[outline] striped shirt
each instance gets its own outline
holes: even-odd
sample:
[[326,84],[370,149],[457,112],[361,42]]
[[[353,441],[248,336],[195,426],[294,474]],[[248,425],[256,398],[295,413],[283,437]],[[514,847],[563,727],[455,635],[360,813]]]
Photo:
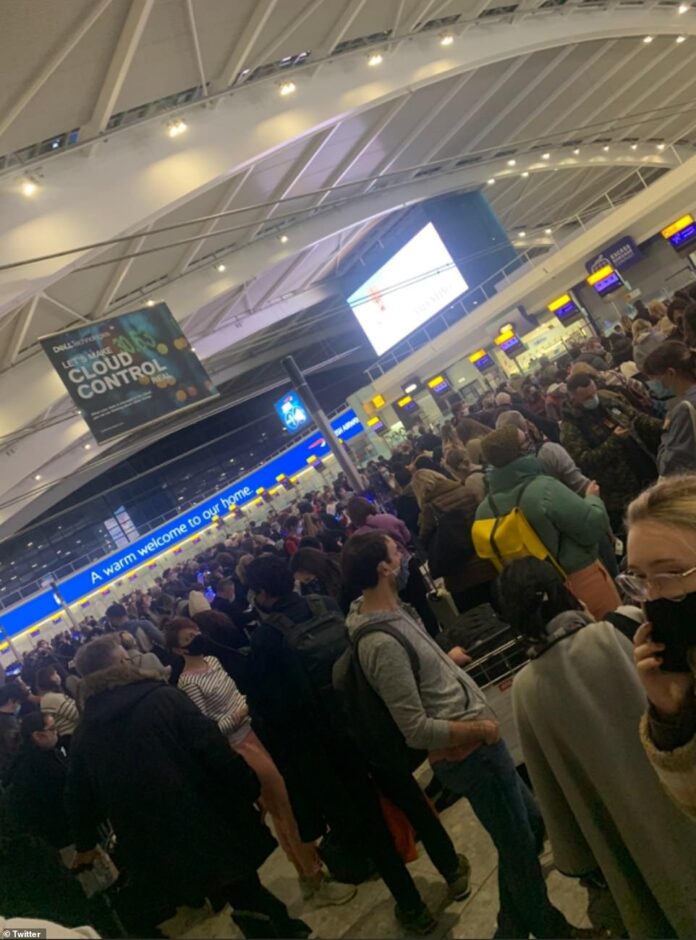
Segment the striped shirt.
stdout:
[[229,736],[249,722],[247,716],[240,721],[239,712],[246,707],[246,699],[234,682],[224,670],[216,657],[206,656],[205,661],[207,669],[198,671],[184,671],[178,681],[178,685],[206,716],[215,721],[224,735]]
[[42,695],[40,701],[40,708],[43,714],[53,716],[55,724],[55,729],[59,737],[72,735],[78,725],[80,716],[75,701],[65,694],[58,692],[49,692]]

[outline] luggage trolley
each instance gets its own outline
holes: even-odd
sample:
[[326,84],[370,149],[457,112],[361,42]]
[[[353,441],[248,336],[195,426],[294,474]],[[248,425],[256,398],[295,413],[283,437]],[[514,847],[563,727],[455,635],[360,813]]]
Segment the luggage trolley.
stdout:
[[524,760],[514,721],[512,702],[512,687],[515,675],[528,661],[526,650],[520,640],[510,638],[510,633],[507,628],[489,635],[482,644],[486,651],[481,653],[465,670],[483,690],[500,723],[501,733],[514,759],[516,766],[523,764]]

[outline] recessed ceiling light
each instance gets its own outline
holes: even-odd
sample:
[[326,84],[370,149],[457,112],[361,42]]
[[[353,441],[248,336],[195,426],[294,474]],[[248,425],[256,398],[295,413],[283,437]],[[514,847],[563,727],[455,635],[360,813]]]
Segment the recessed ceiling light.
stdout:
[[652,43],[654,38],[653,36],[645,36],[643,39],[643,43],[648,44]]
[[610,146],[608,145],[604,145],[602,149],[603,149],[604,152],[609,152],[610,150]]
[[223,263],[219,263],[216,265],[216,269],[219,273],[223,273],[226,269],[226,265]]
[[454,35],[450,33],[443,33],[440,38],[440,44],[445,47],[454,44]]
[[663,143],[659,143],[657,146],[658,151],[663,151],[666,149],[666,145],[663,141]]
[[550,160],[551,154],[547,152],[547,153],[542,154],[542,159],[546,160]]
[[529,173],[528,171],[525,171],[521,173],[522,178],[528,178],[530,174]]
[[638,145],[637,143],[633,143],[631,146],[631,150],[635,151],[638,149]]
[[516,161],[515,159],[511,159],[507,161],[507,165],[510,167],[514,167],[516,165]]
[[289,236],[286,234],[282,234],[279,239],[281,243],[286,244],[289,240]]
[[678,8],[678,12],[680,15],[685,13],[689,11],[690,7],[688,3],[682,3]]
[[518,237],[521,238],[525,238],[526,236],[526,231],[523,230],[518,232]]
[[169,136],[172,138],[176,137],[184,133],[187,129],[187,125],[185,121],[179,117],[170,121],[167,126]]
[[551,235],[552,233],[552,229],[550,228],[546,228],[543,232],[547,235]]
[[383,61],[383,55],[380,53],[372,53],[368,58],[367,62],[370,67],[375,67],[380,65]]
[[155,301],[152,299],[148,299],[146,302],[146,306],[149,307],[154,307],[155,305]]
[[494,185],[496,181],[495,178],[491,178],[487,181],[487,185]]
[[84,443],[84,449],[87,451],[91,449],[91,445],[90,443],[86,443],[85,445]]
[[36,192],[38,188],[36,181],[32,177],[27,177],[23,180],[21,188],[22,194],[28,197],[33,196]]
[[676,38],[676,44],[680,44],[686,41],[686,37],[687,36],[681,35]]
[[293,94],[296,90],[296,84],[292,81],[283,81],[279,86],[279,91],[281,96],[287,96]]
[[573,154],[575,155],[579,155],[580,153],[580,148],[576,148],[573,150]]
[[39,474],[36,474],[34,477],[35,481],[40,481],[42,478],[43,477]]

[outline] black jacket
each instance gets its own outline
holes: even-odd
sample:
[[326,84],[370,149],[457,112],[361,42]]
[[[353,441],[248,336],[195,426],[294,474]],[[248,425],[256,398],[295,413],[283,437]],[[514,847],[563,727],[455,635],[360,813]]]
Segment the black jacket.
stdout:
[[242,759],[235,754],[215,723],[204,716],[182,691],[145,677],[131,666],[119,666],[87,676],[81,683],[80,696],[84,704],[83,719],[72,741],[66,799],[79,851],[95,846],[97,824],[108,817],[117,835],[121,857],[133,880],[163,897],[181,902],[203,892],[208,884],[233,882],[258,869],[276,845],[253,804],[260,792],[257,778]]
[[27,833],[42,839],[57,850],[73,843],[74,837],[63,802],[67,773],[67,760],[57,748],[50,750],[24,744],[6,777],[7,791],[7,809],[10,821],[21,833]]

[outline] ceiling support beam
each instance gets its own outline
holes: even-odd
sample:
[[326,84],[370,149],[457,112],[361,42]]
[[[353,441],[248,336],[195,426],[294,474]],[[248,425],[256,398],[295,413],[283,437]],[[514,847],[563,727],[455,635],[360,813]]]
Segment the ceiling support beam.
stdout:
[[187,15],[194,51],[195,59],[199,76],[200,83],[203,91],[203,95],[207,97],[207,84],[205,72],[200,45],[199,37],[193,5],[193,0],[186,0],[186,5]]
[[451,129],[430,148],[421,162],[426,164],[436,159],[438,154],[442,153],[446,147],[487,104],[530,58],[528,54],[513,60],[503,73],[473,105],[463,113],[462,117],[456,122]]
[[[134,258],[125,258],[118,262],[114,271],[96,305],[92,317],[94,321],[100,319],[113,301],[132,265]],[[139,251],[143,248],[149,231],[154,223],[150,223],[145,231],[126,244],[126,254]]]
[[66,42],[46,61],[39,72],[0,119],[0,135],[4,134],[71,52],[111,3],[113,0],[99,0],[81,21],[78,27],[74,29]]
[[212,91],[217,92],[229,87],[246,65],[250,55],[269,19],[278,3],[278,0],[255,0],[252,14],[243,29],[218,77],[212,82]]
[[[367,0],[349,0],[330,32],[320,44],[317,49],[312,50],[313,57],[317,59],[322,59],[331,54],[337,44],[341,42],[364,6]],[[321,66],[320,63],[314,73],[316,74]]]
[[[397,115],[411,98],[408,94],[399,98],[390,105],[385,113],[375,126],[366,131],[337,166],[325,184],[326,188],[338,186],[364,153]],[[321,206],[332,193],[324,192],[316,201],[315,206]]]
[[289,194],[323,149],[340,125],[339,121],[331,127],[318,133],[310,142],[301,155],[300,159],[292,166],[271,197],[275,202],[267,212],[261,222],[255,226],[248,239],[250,241],[257,237],[265,225],[272,217],[282,202]]
[[260,51],[256,58],[259,65],[263,65],[274,61],[274,57],[283,44],[287,42],[289,36],[294,35],[304,22],[319,11],[320,7],[325,6],[325,0],[309,0],[305,5],[292,20],[291,24],[287,27]]
[[[381,176],[388,172],[401,157],[424,133],[430,124],[463,90],[476,72],[472,71],[467,73],[455,82],[451,90],[440,100],[435,108],[427,113],[413,128],[400,145],[391,151],[389,156],[379,165],[375,172],[375,176]],[[365,191],[369,192],[375,185],[378,180],[374,179],[367,186]]]
[[154,0],[132,0],[123,28],[119,37],[98,96],[91,118],[81,130],[81,136],[86,138],[95,137],[104,131],[112,114],[141,39],[154,4]]
[[[204,244],[205,237],[214,234],[215,228],[220,224],[220,220],[214,219],[205,223],[200,231],[200,240],[186,247],[180,259],[174,267],[171,277],[176,278],[182,274],[200,252]],[[214,214],[225,212],[232,204],[247,181],[256,165],[252,164],[239,175],[234,177],[225,192],[221,201],[214,210]]]
[[512,97],[502,110],[495,113],[493,122],[485,127],[471,138],[467,140],[466,149],[467,153],[474,151],[479,143],[487,139],[494,138],[495,130],[504,119],[510,114],[545,81],[552,72],[560,66],[574,52],[574,47],[566,46],[553,56],[550,61],[544,68],[537,72],[532,80],[521,88],[519,92]]
[[93,322],[86,317],[46,293],[39,295],[49,303],[56,308],[67,314],[71,319],[83,322],[89,324]]
[[39,299],[39,295],[36,295],[22,312],[16,317],[12,335],[0,364],[0,370],[14,365],[21,350],[26,340],[27,334],[33,319]]

